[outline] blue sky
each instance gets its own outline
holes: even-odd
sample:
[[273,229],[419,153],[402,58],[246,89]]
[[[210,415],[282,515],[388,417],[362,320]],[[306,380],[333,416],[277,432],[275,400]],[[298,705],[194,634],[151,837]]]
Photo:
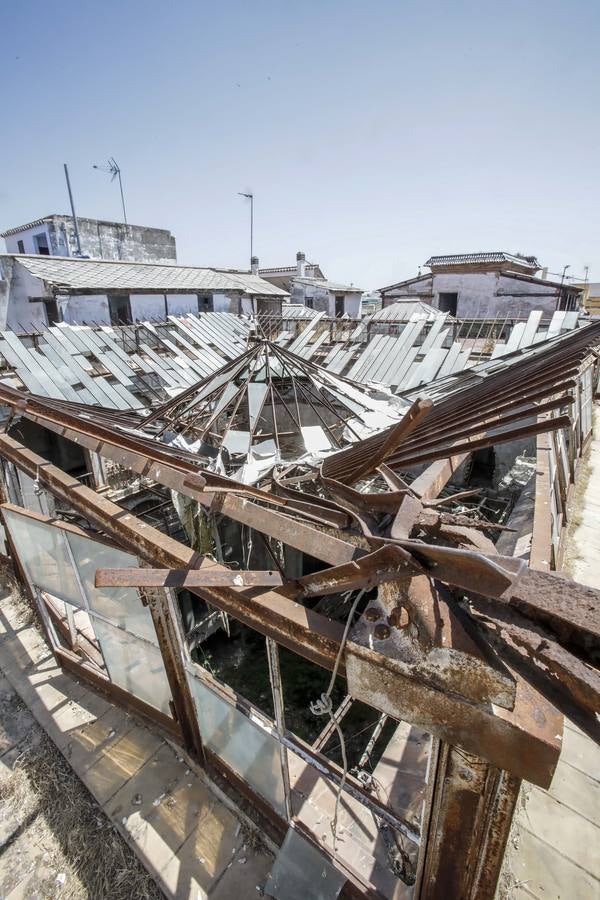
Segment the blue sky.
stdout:
[[600,3],[590,2],[403,2],[322,0],[318,2],[205,2],[201,0],[33,3],[3,5],[0,39],[1,126],[0,131],[0,230],[51,213],[69,210],[61,163],[68,162],[79,215],[120,219],[118,187],[91,166],[114,155],[122,167],[129,221],[169,228],[176,234],[180,262],[235,267],[248,265],[248,209],[237,191],[255,192],[255,249],[264,265],[291,265],[299,248],[321,264],[329,277],[372,289],[409,276],[433,253],[501,249],[533,253],[555,273],[568,263],[578,276],[588,264],[592,280],[600,281],[600,117]]

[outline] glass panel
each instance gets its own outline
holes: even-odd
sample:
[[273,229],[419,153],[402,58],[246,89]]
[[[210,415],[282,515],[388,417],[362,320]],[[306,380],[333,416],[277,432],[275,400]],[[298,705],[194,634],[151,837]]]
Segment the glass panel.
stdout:
[[125,552],[78,535],[68,534],[67,539],[89,602],[91,610],[105,617],[113,624],[157,645],[157,639],[150,612],[142,604],[136,588],[96,588],[94,584],[96,568],[129,568],[139,566],[136,557]]
[[57,597],[68,601],[80,608],[86,608],[68,553],[63,531],[50,525],[39,522],[29,517],[4,509],[3,515],[21,563],[29,580],[43,590]]
[[272,807],[285,817],[284,795],[278,741],[251,721],[238,710],[219,697],[191,674],[190,682],[197,709],[201,736],[204,744],[246,781],[253,789],[267,800]]
[[51,514],[48,503],[48,495],[45,490],[38,494],[34,487],[34,480],[20,470],[18,475],[23,501],[22,505],[27,509],[45,515]]
[[282,900],[333,900],[338,897],[346,879],[320,852],[294,829],[290,828],[280,849],[264,889],[266,895]]
[[155,646],[111,625],[92,614],[93,627],[101,648],[110,678],[115,684],[166,714],[170,715],[169,702],[171,695],[166,673],[160,652]]

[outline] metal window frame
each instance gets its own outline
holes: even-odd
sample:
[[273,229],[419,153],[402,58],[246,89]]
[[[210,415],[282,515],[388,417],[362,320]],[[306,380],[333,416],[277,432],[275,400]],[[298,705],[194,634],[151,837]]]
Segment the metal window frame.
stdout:
[[[423,840],[418,892],[419,900],[447,897],[448,893],[480,900],[493,896],[519,783],[519,777],[508,775],[477,755],[439,741],[438,764],[432,768],[431,799],[428,812],[429,828]],[[126,549],[150,561],[173,560],[173,552],[184,553],[188,566],[194,556],[193,552],[129,515],[125,524],[119,508],[7,436],[0,435],[0,453],[26,472],[35,471],[44,486],[112,536]],[[180,738],[187,753],[198,762],[216,761],[203,749],[192,697],[186,679],[178,609],[165,591],[146,591],[146,599],[151,610],[161,651],[173,693],[175,712],[181,731]],[[440,880],[441,861],[447,853],[459,860],[448,873],[455,881]],[[277,640],[277,632],[271,636],[261,615],[246,624]],[[302,654],[303,635],[291,633],[290,648]],[[330,649],[318,661],[330,668],[335,641],[332,634]],[[67,667],[78,669],[71,655],[62,651],[58,656]],[[524,730],[520,741],[533,740],[531,751],[539,740]],[[509,734],[496,734],[497,741],[510,740]],[[558,727],[552,716],[548,726],[553,733]],[[475,842],[479,850],[473,858]],[[549,765],[549,757],[541,765]],[[253,795],[259,806],[261,799]],[[357,881],[348,873],[356,887]]]

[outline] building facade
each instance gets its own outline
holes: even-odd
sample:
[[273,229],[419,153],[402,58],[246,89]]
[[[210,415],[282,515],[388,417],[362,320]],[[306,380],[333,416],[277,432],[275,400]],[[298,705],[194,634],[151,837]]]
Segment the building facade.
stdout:
[[[87,218],[77,217],[82,256],[98,259],[145,262],[176,262],[176,240],[169,230]],[[79,255],[74,223],[72,216],[50,215],[27,224],[10,229],[2,233],[8,253],[71,257]]]
[[0,330],[10,329],[22,333],[34,332],[54,323],[111,325],[128,324],[138,321],[165,320],[168,316],[209,311],[252,315],[263,314],[281,315],[281,304],[288,294],[251,273],[184,266],[53,257],[42,255],[0,255]]
[[540,267],[535,257],[527,257],[499,251],[431,257],[425,264],[431,272],[381,288],[383,308],[403,298],[412,298],[421,300],[439,310],[461,319],[511,317],[526,318],[532,310],[542,310],[547,317],[557,310],[579,309],[581,293],[579,288],[556,281],[535,277]]
[[315,263],[307,263],[303,252],[299,251],[296,256],[296,267],[258,268],[258,259],[254,258],[255,271],[264,279],[286,290],[290,294],[292,303],[303,305],[318,312],[324,312],[327,317],[334,318],[347,317],[358,320],[361,316],[361,307],[362,289],[334,282],[326,279],[319,265]]

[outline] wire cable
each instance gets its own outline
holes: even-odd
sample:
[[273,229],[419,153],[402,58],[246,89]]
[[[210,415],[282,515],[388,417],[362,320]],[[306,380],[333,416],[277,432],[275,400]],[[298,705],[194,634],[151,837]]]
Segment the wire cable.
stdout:
[[327,691],[321,694],[317,700],[312,701],[309,705],[311,713],[316,716],[328,715],[339,737],[343,766],[343,772],[336,796],[334,814],[331,824],[333,840],[333,851],[335,856],[336,851],[338,816],[340,799],[347,779],[348,770],[345,739],[339,723],[335,719],[331,697],[343,653],[354,614],[360,601],[366,592],[363,588],[357,595],[351,607],[348,615]]

